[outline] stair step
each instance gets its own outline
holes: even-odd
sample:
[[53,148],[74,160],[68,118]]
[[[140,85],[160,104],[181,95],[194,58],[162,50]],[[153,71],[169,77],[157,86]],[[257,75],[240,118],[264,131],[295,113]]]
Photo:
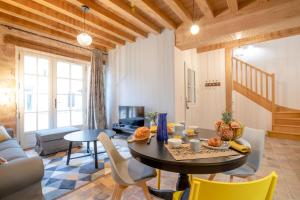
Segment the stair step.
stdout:
[[274,124],[273,126],[273,130],[271,131],[280,132],[284,132],[291,133],[300,134],[300,126],[292,125],[282,125]]
[[300,118],[275,118],[275,124],[278,125],[293,125],[300,126]]
[[276,112],[300,112],[300,110],[295,109],[282,106],[278,105],[276,105]]
[[277,118],[300,118],[300,112],[289,111],[287,112],[275,112],[274,114],[276,119]]
[[299,134],[284,132],[268,131],[268,136],[273,137],[284,139],[299,140],[300,140],[300,134]]

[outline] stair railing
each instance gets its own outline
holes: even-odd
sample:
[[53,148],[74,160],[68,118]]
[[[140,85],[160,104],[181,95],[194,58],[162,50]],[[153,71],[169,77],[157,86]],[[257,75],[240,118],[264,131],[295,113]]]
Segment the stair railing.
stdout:
[[255,100],[257,102],[264,102],[264,106],[271,111],[274,107],[275,103],[275,77],[274,73],[271,74],[260,69],[256,67],[237,58],[233,57],[232,60],[233,83],[235,89],[239,89],[243,91],[243,94],[247,94],[251,95],[251,99]]

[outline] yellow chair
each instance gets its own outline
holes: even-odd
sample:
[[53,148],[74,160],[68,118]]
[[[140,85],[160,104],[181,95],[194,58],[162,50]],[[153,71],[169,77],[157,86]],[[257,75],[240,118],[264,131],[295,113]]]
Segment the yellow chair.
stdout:
[[161,181],[161,170],[160,169],[156,169],[157,175],[157,189],[160,189]]
[[[217,182],[205,180],[197,178],[194,178],[192,184],[189,195],[188,196],[188,200],[248,200],[271,200],[274,192],[278,177],[276,173],[272,172],[271,174],[261,179],[249,182],[228,183],[222,182]],[[173,194],[173,200],[184,200],[180,198],[182,198],[184,191],[178,191]]]

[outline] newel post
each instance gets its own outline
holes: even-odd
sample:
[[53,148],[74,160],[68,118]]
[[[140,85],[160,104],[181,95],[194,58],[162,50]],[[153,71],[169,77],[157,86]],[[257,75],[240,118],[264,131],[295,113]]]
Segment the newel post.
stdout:
[[232,80],[232,48],[231,48],[227,47],[229,48],[225,48],[225,76],[226,94],[226,111],[228,112],[232,112],[232,89],[233,85]]

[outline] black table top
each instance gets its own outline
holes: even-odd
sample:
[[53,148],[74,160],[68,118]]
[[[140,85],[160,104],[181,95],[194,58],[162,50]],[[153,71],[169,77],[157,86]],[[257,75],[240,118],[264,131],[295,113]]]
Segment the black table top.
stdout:
[[69,141],[76,142],[90,142],[99,140],[97,138],[100,132],[103,132],[107,134],[110,138],[114,136],[116,133],[115,131],[106,129],[85,129],[87,130],[78,131],[70,133],[64,136],[64,139]]
[[[246,162],[247,158],[247,154],[242,154],[235,156],[222,157],[212,158],[208,158],[189,160],[178,161],[174,159],[162,142],[158,142],[154,136],[148,146],[146,141],[140,141],[136,142],[128,143],[128,146],[133,157],[145,164],[152,167],[164,170],[169,171],[180,173],[193,174],[205,174],[218,173],[231,170],[237,168],[241,166]],[[186,138],[185,142],[193,138],[210,138],[216,135],[215,131],[205,129],[201,129],[200,133],[196,136]]]

